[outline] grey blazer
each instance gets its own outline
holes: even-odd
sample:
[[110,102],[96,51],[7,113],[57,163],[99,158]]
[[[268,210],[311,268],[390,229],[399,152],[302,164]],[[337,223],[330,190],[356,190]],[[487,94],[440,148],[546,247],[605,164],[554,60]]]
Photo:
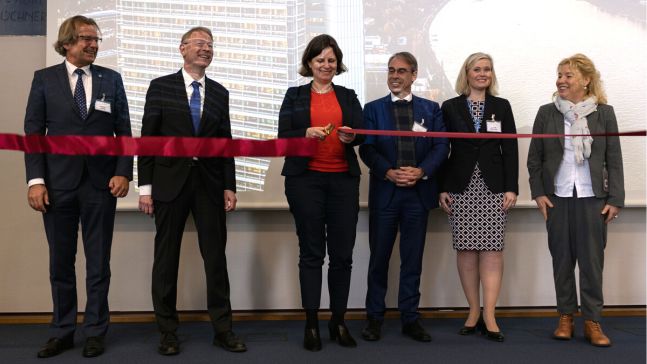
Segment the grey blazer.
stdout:
[[[623,207],[625,198],[622,157],[619,136],[594,136],[589,160],[589,165],[592,181],[593,192],[597,198],[605,198],[608,204],[618,207]],[[527,162],[532,200],[540,196],[553,194],[555,189],[554,180],[563,156],[564,137],[558,138],[532,139],[529,150]],[[540,106],[533,127],[533,134],[565,134],[564,118],[553,103]],[[588,126],[592,134],[601,133],[618,133],[618,127],[614,111],[612,106],[600,104],[595,111],[587,116]],[[608,183],[604,180],[608,174]]]

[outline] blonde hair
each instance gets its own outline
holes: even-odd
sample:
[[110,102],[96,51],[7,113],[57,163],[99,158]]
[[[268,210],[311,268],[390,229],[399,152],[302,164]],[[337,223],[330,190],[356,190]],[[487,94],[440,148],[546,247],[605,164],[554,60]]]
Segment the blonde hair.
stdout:
[[456,81],[455,90],[459,95],[464,95],[466,96],[470,94],[470,87],[467,78],[468,73],[475,63],[486,58],[491,63],[492,71],[492,80],[486,91],[487,94],[494,95],[498,95],[498,83],[492,57],[488,54],[480,52],[471,54],[467,57],[462,66]]
[[213,40],[213,36],[211,31],[209,28],[201,26],[197,26],[190,29],[185,33],[183,35],[181,38],[181,43],[185,43],[193,33],[198,32],[202,32],[208,35],[211,40]]
[[100,34],[100,30],[94,19],[80,15],[76,15],[64,21],[59,28],[58,37],[54,45],[56,52],[65,57],[67,51],[63,46],[67,44],[75,44],[78,40],[78,29],[83,25],[93,26]]
[[568,65],[573,70],[577,70],[584,78],[588,78],[590,81],[588,85],[587,84],[585,90],[587,96],[596,96],[598,104],[607,104],[607,98],[604,90],[599,72],[590,58],[583,54],[579,53],[566,58],[559,62],[558,67]]

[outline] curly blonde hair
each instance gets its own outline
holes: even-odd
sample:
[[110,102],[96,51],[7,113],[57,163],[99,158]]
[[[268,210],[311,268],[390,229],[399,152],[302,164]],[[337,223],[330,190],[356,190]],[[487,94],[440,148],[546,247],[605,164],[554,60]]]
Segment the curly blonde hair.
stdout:
[[573,70],[577,70],[584,78],[588,78],[590,81],[588,85],[586,85],[586,96],[596,96],[598,104],[607,104],[607,99],[606,94],[602,85],[601,77],[592,60],[585,55],[580,53],[577,53],[560,61],[557,67],[568,65]]

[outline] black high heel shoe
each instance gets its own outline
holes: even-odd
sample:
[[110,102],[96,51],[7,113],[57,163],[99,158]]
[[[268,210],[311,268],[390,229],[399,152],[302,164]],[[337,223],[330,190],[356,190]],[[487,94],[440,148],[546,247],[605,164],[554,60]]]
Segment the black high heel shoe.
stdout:
[[500,331],[495,332],[491,331],[488,330],[484,322],[480,328],[481,330],[481,334],[485,336],[487,339],[492,340],[498,342],[503,342],[505,338],[503,333]]
[[485,325],[481,315],[474,326],[464,326],[459,330],[458,334],[461,335],[470,335],[476,333],[477,330],[482,330],[482,326],[483,328]]
[[304,345],[303,343],[305,349],[313,352],[320,351],[322,347],[320,335],[318,328],[310,328],[306,327],[304,335]]
[[354,340],[345,324],[343,322],[339,323],[334,323],[333,321],[329,321],[328,325],[330,337],[331,340],[336,341],[343,347],[356,347],[357,345],[356,341]]

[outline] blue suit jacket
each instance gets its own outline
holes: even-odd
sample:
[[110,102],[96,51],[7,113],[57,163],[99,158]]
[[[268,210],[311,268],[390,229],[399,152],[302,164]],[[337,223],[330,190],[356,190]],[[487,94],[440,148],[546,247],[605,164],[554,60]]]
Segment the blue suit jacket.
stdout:
[[[66,68],[64,62],[35,72],[27,105],[24,126],[25,134],[58,135],[131,136],[131,130],[128,105],[122,79],[119,73],[103,67],[91,65],[92,79],[92,95],[87,117],[83,120],[74,101]],[[27,181],[36,178],[44,178],[47,187],[62,190],[71,190],[77,188],[86,166],[89,179],[96,188],[107,189],[110,178],[117,175],[132,179],[133,157],[95,156],[74,156],[47,154],[25,154],[26,174]],[[110,104],[111,113],[95,110],[96,99],[102,99]]]
[[[368,136],[359,150],[361,159],[370,169],[369,205],[371,209],[384,207],[388,205],[396,188],[395,184],[385,178],[387,170],[395,168],[397,161],[396,137],[388,136]],[[419,180],[414,187],[417,191],[424,206],[430,209],[438,206],[437,172],[447,157],[449,149],[447,138],[435,138],[415,137],[415,148],[417,167],[422,168],[427,178]],[[390,94],[385,97],[371,102],[365,105],[364,114],[364,120],[365,128],[377,130],[397,130],[393,116],[392,102]],[[424,118],[424,126],[430,131],[446,131],[440,108],[437,103],[414,95],[412,101],[414,121],[421,122]]]

